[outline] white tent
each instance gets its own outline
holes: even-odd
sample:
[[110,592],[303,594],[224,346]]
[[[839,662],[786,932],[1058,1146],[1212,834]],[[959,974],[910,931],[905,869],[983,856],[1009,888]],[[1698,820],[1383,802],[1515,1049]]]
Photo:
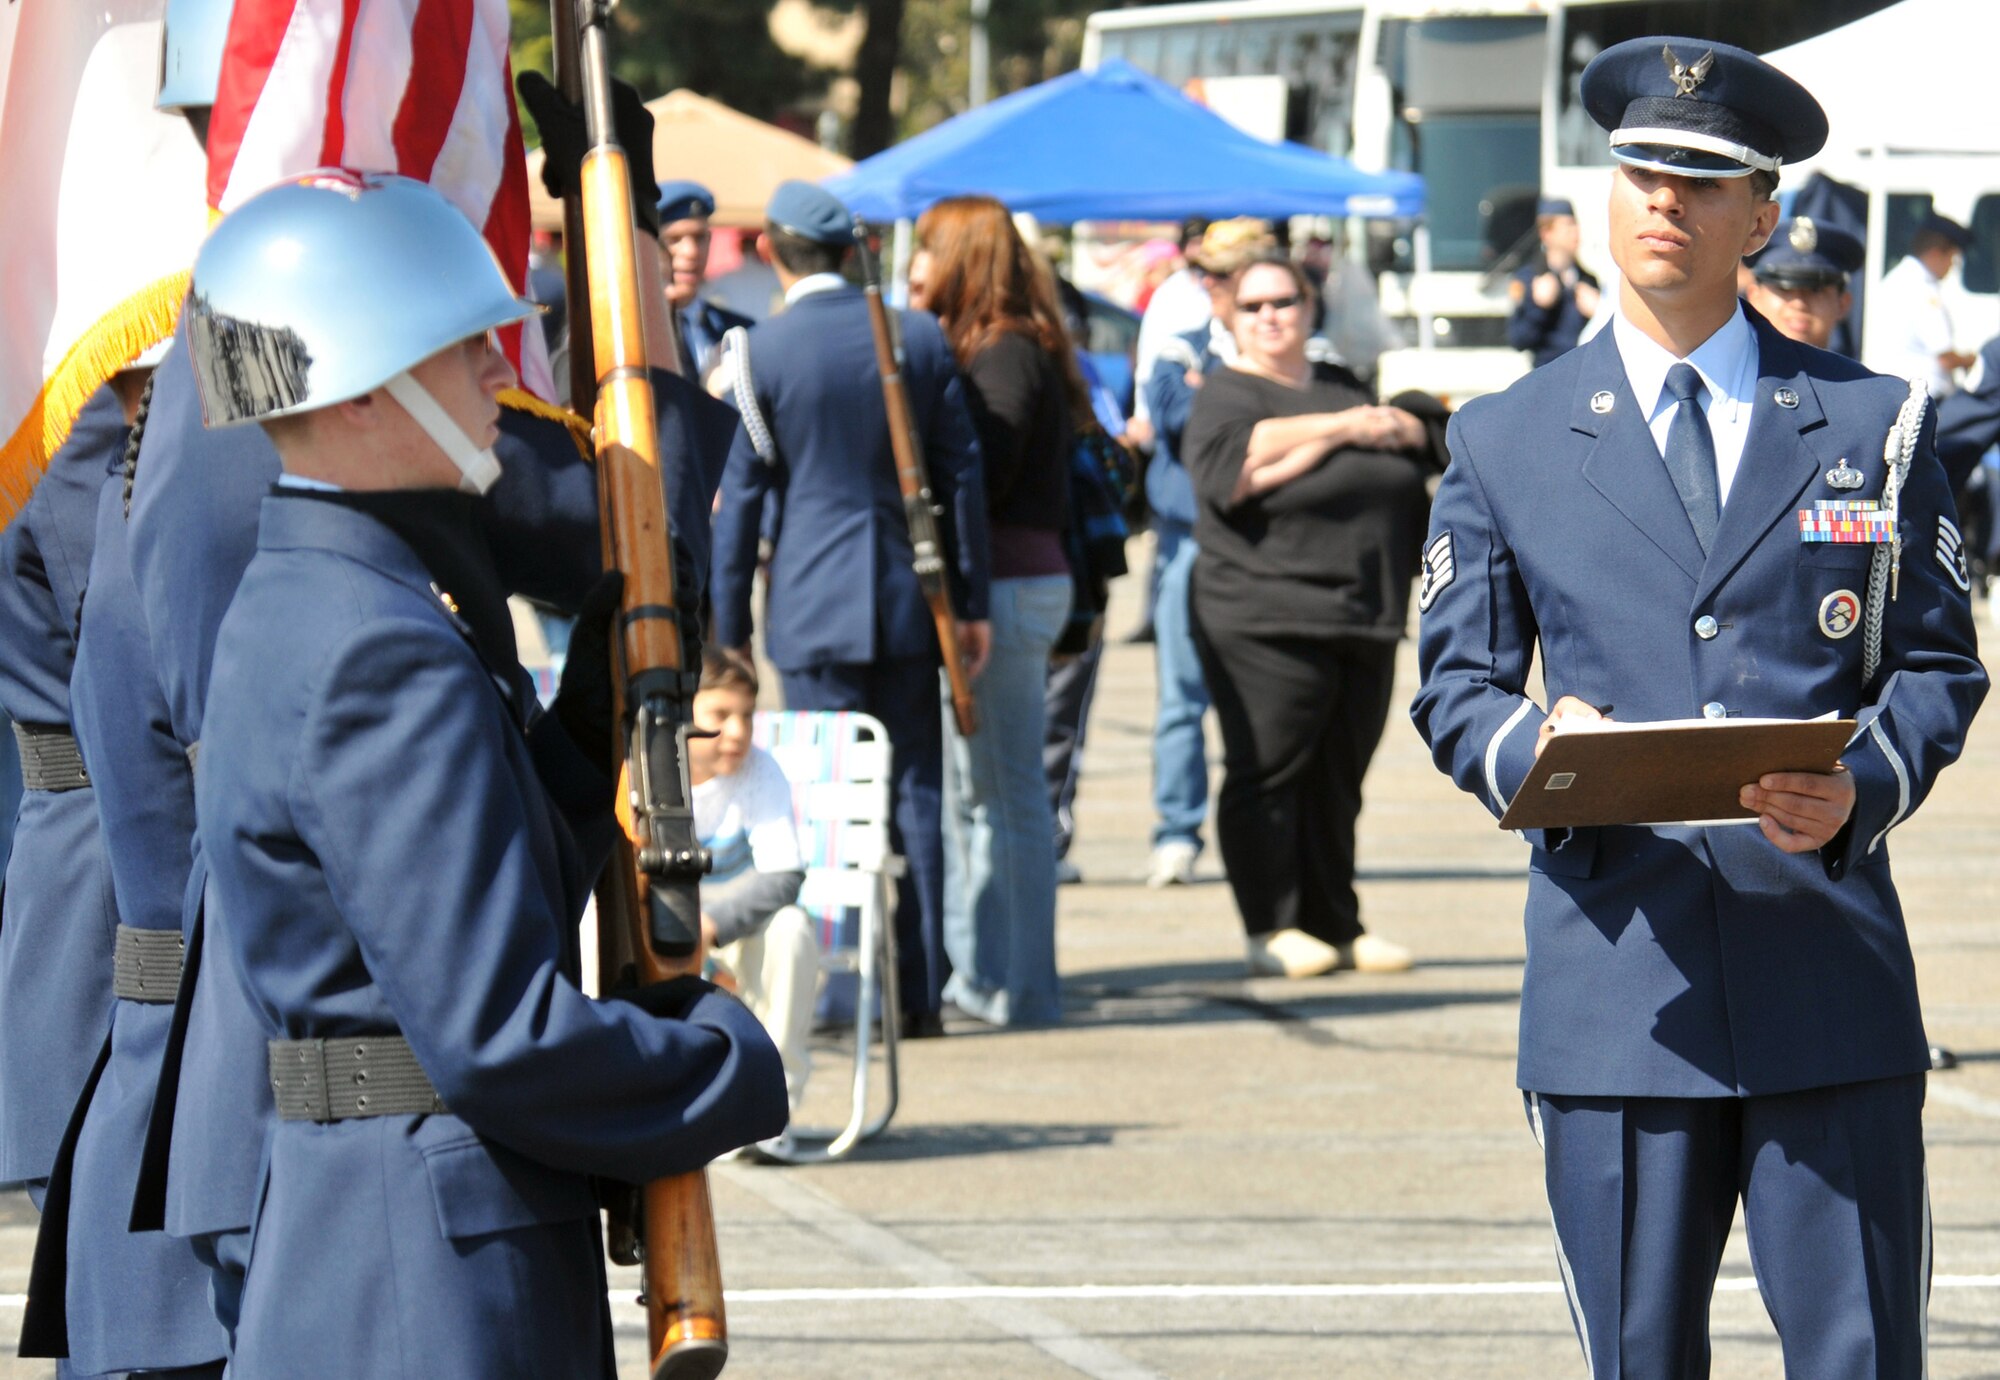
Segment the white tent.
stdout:
[[[2000,194],[2000,123],[1993,114],[1991,53],[2000,42],[2000,7],[1989,0],[1901,0],[1897,4],[1819,36],[1767,54],[1767,60],[1811,89],[1828,115],[1830,134],[1821,155],[1783,170],[1790,186],[1815,170],[1869,192],[1866,281],[1878,282],[1886,268],[1887,198],[1899,194],[1929,194],[1937,211],[1969,223],[1981,198]],[[1954,314],[1972,349],[2000,327],[2000,299],[1967,293],[1956,282]]]
[[1808,40],[1767,54],[1767,60],[1805,85],[1817,97],[1829,116],[1830,135],[1825,152],[1808,165],[1846,182],[1857,161],[1885,150],[1891,154],[2000,154],[2000,129],[1993,117],[1992,53],[2000,38],[2000,7],[1987,0],[1902,0],[1888,8]]

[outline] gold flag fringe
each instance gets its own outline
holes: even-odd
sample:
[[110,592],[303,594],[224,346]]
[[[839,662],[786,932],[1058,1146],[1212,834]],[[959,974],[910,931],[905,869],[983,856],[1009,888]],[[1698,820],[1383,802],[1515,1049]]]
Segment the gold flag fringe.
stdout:
[[189,271],[180,271],[140,289],[104,315],[77,340],[45,382],[22,421],[0,449],[0,530],[23,511],[49,460],[65,442],[79,413],[101,386],[140,355],[174,333],[190,279]]
[[595,459],[590,437],[592,428],[590,422],[569,409],[546,401],[525,389],[511,388],[500,391],[496,400],[504,407],[567,426],[583,458],[587,460]]

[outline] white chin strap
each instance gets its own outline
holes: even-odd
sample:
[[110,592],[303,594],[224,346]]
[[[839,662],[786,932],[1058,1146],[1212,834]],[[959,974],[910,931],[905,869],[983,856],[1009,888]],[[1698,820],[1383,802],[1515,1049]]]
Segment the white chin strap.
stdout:
[[461,490],[478,495],[485,495],[501,477],[501,466],[491,450],[478,448],[430,393],[407,371],[390,378],[383,387],[411,416],[461,472]]

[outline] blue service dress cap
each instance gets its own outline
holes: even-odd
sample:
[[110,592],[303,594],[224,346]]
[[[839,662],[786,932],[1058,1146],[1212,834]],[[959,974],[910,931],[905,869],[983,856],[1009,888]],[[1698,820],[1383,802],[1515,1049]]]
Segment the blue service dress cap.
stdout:
[[1783,163],[1795,163],[1821,150],[1828,133],[1827,117],[1815,98],[1798,82],[1743,48],[1686,37],[1647,37],[1619,43],[1598,54],[1581,77],[1581,97],[1590,116],[1611,134],[1611,152],[1620,162],[1688,177],[1741,177],[1760,170],[1775,175]]
[[1540,197],[1537,202],[1536,214],[1538,218],[1547,217],[1575,217],[1574,205],[1568,198],[1554,197]]
[[1766,249],[1755,259],[1753,267],[1756,278],[1767,285],[1785,287],[1815,287],[1844,284],[1848,275],[1862,268],[1866,254],[1861,240],[1842,228],[1800,216],[1780,225]]
[[813,183],[794,179],[781,183],[767,204],[766,218],[775,227],[814,242],[831,245],[843,245],[853,242],[855,220],[846,206],[829,191]]
[[659,182],[657,209],[661,225],[665,226],[678,220],[713,216],[715,209],[715,200],[712,192],[700,183],[689,180],[665,180]]

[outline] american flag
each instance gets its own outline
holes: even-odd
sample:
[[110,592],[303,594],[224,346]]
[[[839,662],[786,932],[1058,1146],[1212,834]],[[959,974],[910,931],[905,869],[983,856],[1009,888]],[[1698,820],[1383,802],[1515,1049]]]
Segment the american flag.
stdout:
[[[266,186],[315,167],[336,165],[366,171],[395,172],[428,181],[479,227],[517,292],[524,287],[529,245],[529,206],[524,147],[512,91],[507,0],[236,0],[209,134],[208,201],[224,214]],[[547,400],[556,394],[540,331],[513,326],[500,331],[502,346],[528,389]]]

